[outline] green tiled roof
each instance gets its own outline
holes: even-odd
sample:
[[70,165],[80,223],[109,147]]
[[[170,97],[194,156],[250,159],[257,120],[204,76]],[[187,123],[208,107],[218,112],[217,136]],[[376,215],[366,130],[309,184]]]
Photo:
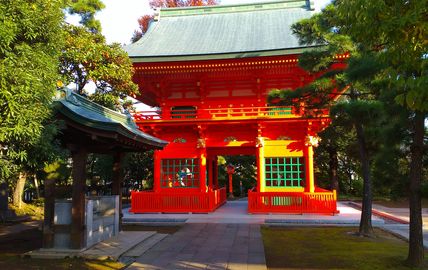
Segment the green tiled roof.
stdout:
[[177,60],[182,57],[195,60],[208,59],[234,58],[254,56],[286,54],[287,53],[298,53],[307,48],[300,45],[297,38],[292,33],[290,28],[292,24],[302,19],[310,17],[313,13],[313,5],[311,1],[299,0],[283,0],[252,4],[199,7],[175,8],[161,9],[155,21],[151,25],[148,32],[136,43],[126,46],[125,49],[134,62],[168,61]]
[[154,148],[163,148],[168,142],[159,139],[149,135],[141,131],[132,119],[131,115],[127,115],[111,110],[93,102],[79,95],[68,89],[58,90],[58,94],[54,102],[54,106],[57,112],[69,119],[83,126],[106,132],[115,133],[137,142],[145,144]]

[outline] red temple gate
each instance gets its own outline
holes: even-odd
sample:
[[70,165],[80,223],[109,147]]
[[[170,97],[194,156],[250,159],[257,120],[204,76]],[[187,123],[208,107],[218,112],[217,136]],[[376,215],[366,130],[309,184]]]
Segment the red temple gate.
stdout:
[[282,2],[225,6],[162,9],[157,20],[142,39],[126,48],[134,63],[135,81],[139,84],[142,94],[136,97],[145,103],[160,108],[154,111],[139,112],[134,115],[135,121],[143,131],[170,142],[164,149],[155,151],[154,158],[154,187],[152,192],[132,192],[131,212],[211,212],[226,201],[226,189],[219,186],[217,156],[242,154],[255,156],[257,167],[257,187],[248,194],[249,213],[279,212],[284,213],[336,213],[336,193],[316,187],[313,174],[313,147],[317,145],[316,135],[330,123],[327,110],[317,112],[318,118],[308,118],[301,107],[268,106],[266,102],[268,92],[273,89],[295,89],[311,82],[316,77],[297,67],[299,53],[313,48],[300,46],[288,29],[292,23],[310,16],[312,9],[308,1],[287,0]]

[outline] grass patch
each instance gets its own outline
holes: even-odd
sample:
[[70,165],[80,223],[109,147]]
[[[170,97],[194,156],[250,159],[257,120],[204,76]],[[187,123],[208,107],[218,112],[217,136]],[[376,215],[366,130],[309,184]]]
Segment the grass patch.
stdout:
[[[402,241],[387,233],[377,229],[375,231],[376,237],[372,238],[366,238],[354,235],[358,228],[346,227],[306,227],[302,228],[292,227],[262,227],[262,233],[268,269],[317,269],[382,270],[387,269],[406,270],[410,269],[403,264],[408,251],[408,243]],[[428,254],[427,252],[424,268],[420,269],[428,269]]]
[[37,204],[30,204],[22,203],[21,209],[11,204],[8,205],[9,209],[14,210],[18,217],[19,216],[23,216],[27,215],[31,217],[31,219],[36,220],[42,220],[44,216],[44,207]]

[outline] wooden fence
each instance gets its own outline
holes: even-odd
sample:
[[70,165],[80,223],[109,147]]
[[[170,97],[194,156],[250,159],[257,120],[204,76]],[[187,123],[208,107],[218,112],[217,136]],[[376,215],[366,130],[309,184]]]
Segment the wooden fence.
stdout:
[[248,209],[249,213],[293,213],[298,214],[309,213],[336,214],[338,213],[336,201],[336,193],[334,189],[333,191],[319,192],[312,193],[306,192],[259,192],[249,191],[248,196]]
[[170,213],[198,212],[202,213],[211,212],[227,201],[226,200],[226,188],[222,188],[204,193],[188,193],[184,194],[145,192],[141,192],[131,191],[131,207],[130,212],[137,213],[163,212]]

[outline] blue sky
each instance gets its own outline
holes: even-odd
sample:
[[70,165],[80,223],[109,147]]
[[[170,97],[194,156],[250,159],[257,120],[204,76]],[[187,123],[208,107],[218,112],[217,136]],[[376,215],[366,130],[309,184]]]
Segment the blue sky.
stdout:
[[[106,7],[103,11],[97,14],[97,18],[101,21],[103,32],[109,43],[116,42],[123,44],[129,44],[134,31],[139,27],[137,22],[138,18],[145,14],[151,13],[152,11],[149,6],[149,0],[103,0]],[[221,4],[235,4],[240,3],[261,2],[264,0],[221,0]],[[319,10],[332,0],[315,0],[315,7]]]

